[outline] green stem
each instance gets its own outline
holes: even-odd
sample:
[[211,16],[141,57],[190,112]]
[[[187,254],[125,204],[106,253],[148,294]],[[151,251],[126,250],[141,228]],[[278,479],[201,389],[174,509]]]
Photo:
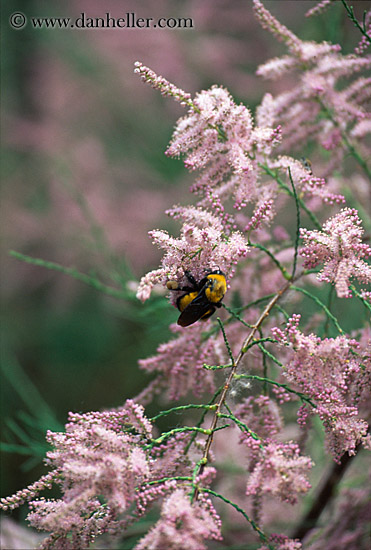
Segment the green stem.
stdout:
[[104,284],[94,277],[85,274],[80,272],[75,268],[71,267],[66,267],[54,262],[32,257],[10,250],[9,255],[17,259],[33,265],[46,268],[52,270],[57,271],[70,276],[89,286],[110,296],[117,298],[124,299],[128,297],[128,293],[119,290]]
[[288,280],[290,279],[290,276],[287,271],[285,267],[283,267],[280,263],[270,251],[264,246],[258,243],[251,243],[249,240],[249,246],[264,251],[271,259],[280,270],[282,273],[285,279]]
[[276,304],[275,307],[285,318],[287,322],[289,320],[290,316],[285,309],[278,304]]
[[316,404],[309,398],[301,392],[296,391],[292,389],[286,384],[277,382],[268,378],[262,377],[255,375],[240,374],[242,375],[235,375],[235,379],[248,379],[260,381],[269,384],[274,385],[278,387],[282,387],[284,389],[288,392],[297,395],[301,400],[306,402],[316,409]]
[[221,329],[225,345],[227,349],[228,354],[231,360],[231,364],[233,365],[235,361],[233,355],[231,348],[225,333],[224,326],[220,318],[218,317],[217,316],[217,320]]
[[191,432],[196,432],[205,435],[209,436],[213,432],[221,430],[230,426],[228,425],[224,425],[219,427],[215,427],[211,430],[212,429],[207,429],[196,427],[189,427],[187,426],[179,428],[175,428],[167,432],[164,432],[160,437],[151,440],[151,446],[157,445],[161,445],[164,440],[178,433]]
[[275,547],[269,544],[268,543],[268,537],[252,519],[246,514],[242,508],[241,508],[235,503],[231,501],[222,495],[210,489],[206,488],[199,488],[200,491],[205,492],[214,496],[215,497],[220,499],[234,508],[240,513],[242,514],[245,519],[249,522],[252,527],[258,534],[260,538],[267,546],[270,550],[274,550]]
[[355,285],[350,285],[350,288],[354,293],[362,302],[365,306],[365,307],[371,311],[371,306],[369,302],[361,296],[361,295],[354,286]]
[[[214,403],[219,394],[222,392],[223,387],[220,387],[214,394],[211,399],[207,405],[212,407]],[[194,433],[191,437],[189,442],[187,446],[185,448],[184,454],[186,455],[188,452],[194,441],[197,436],[197,433]],[[196,426],[196,427],[200,428],[203,423],[207,414],[208,410],[206,409],[201,416],[201,417],[199,421]]]
[[325,311],[326,314],[333,322],[340,334],[344,334],[343,330],[340,326],[336,318],[330,311],[326,305],[317,297],[312,294],[306,290],[302,288],[294,286],[291,286],[291,289],[300,292],[310,298]]
[[192,409],[204,409],[207,411],[213,410],[217,407],[213,405],[199,404],[187,404],[189,405],[179,406],[175,407],[164,411],[162,411],[157,415],[149,419],[152,422],[154,422],[160,418],[174,412],[182,411]]
[[233,318],[236,319],[248,328],[252,328],[250,324],[245,321],[231,308],[222,303],[222,306],[230,313],[231,317],[225,321],[225,324],[229,323]]
[[[283,189],[287,194],[295,198],[293,191],[284,183],[277,173],[270,169],[267,165],[260,163],[257,164],[278,183],[279,187]],[[306,205],[300,197],[298,197],[298,201],[301,207],[307,214],[312,221],[316,228],[320,230],[322,229],[322,227],[316,216],[313,213]]]
[[345,8],[347,12],[348,16],[356,27],[367,39],[371,44],[371,38],[367,33],[365,29],[359,23],[354,14],[353,6],[348,6],[347,2],[345,0],[341,0],[341,1]]
[[301,225],[300,216],[300,211],[299,202],[295,186],[293,180],[290,167],[288,167],[289,177],[293,191],[295,201],[296,209],[296,220],[297,224],[295,242],[295,250],[294,254],[293,267],[291,277],[292,280],[295,276],[297,263],[298,252],[298,248],[300,236],[300,223]]
[[243,348],[243,352],[245,353],[249,349],[255,345],[258,345],[260,348],[260,344],[264,342],[278,343],[277,342],[277,340],[273,338],[269,337],[263,337],[263,338],[256,339],[258,338],[254,338],[252,342],[250,342],[246,348]]
[[192,482],[192,478],[189,476],[169,476],[171,477],[166,477],[159,479],[147,482],[142,485],[135,490],[139,491],[143,486],[150,486],[158,484],[164,483],[167,481],[174,481],[172,480],[181,481],[187,481]]
[[[242,345],[234,364],[232,365],[227,379],[223,387],[217,403],[217,407],[214,413],[210,428],[210,435],[208,435],[205,443],[201,465],[197,475],[201,475],[205,467],[209,460],[209,454],[213,439],[214,432],[219,420],[219,415],[225,403],[227,395],[237,370],[238,366],[245,354],[244,349],[247,348],[264,321],[269,315],[274,306],[289,289],[291,285],[291,281],[287,281],[276,293],[266,306],[248,335],[245,339]],[[196,488],[192,496],[192,502],[197,500],[199,490]],[[302,275],[295,277],[298,278]]]
[[261,440],[257,434],[250,429],[249,429],[247,425],[241,421],[230,412],[229,414],[222,413],[218,413],[218,417],[232,420],[238,427],[242,432],[245,432],[249,434],[255,440],[259,442],[259,445],[261,449],[265,449],[263,444],[261,444]]
[[282,368],[285,366],[270,352],[262,345],[264,344],[259,343],[258,346],[264,355],[268,356],[273,362]]

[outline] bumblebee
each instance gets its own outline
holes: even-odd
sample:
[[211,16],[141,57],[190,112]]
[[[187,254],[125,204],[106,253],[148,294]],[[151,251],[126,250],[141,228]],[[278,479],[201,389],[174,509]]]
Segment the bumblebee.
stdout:
[[183,327],[189,326],[199,320],[207,320],[220,306],[227,289],[225,274],[219,269],[209,273],[198,283],[189,271],[184,272],[190,284],[189,286],[180,287],[176,281],[167,281],[167,288],[172,291],[183,291],[186,292],[177,299],[177,307],[181,313],[178,319],[177,324]]

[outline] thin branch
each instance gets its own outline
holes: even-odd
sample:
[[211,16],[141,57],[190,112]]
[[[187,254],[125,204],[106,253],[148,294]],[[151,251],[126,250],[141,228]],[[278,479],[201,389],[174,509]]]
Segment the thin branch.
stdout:
[[371,311],[371,305],[357,290],[354,286],[355,285],[350,285],[350,287],[352,291],[361,301],[365,306],[367,309]]
[[206,429],[192,426],[190,427],[187,426],[179,428],[175,428],[167,432],[162,433],[160,437],[151,440],[151,447],[156,445],[160,445],[168,438],[178,433],[193,432],[201,433],[201,434],[210,436],[212,432],[218,431],[224,429],[230,425],[224,425],[218,427],[216,426],[213,428]]
[[321,98],[317,97],[317,102],[318,102],[328,118],[340,132],[344,144],[347,148],[349,152],[362,168],[371,181],[371,171],[367,163],[360,154],[352,143],[350,142],[346,133],[334,116],[330,108],[323,102]]
[[300,211],[299,202],[295,186],[293,180],[290,167],[288,167],[289,177],[292,187],[295,201],[296,209],[296,222],[297,222],[295,242],[295,249],[294,256],[292,273],[291,278],[293,279],[295,275],[296,269],[297,264],[298,250],[300,235],[300,226],[301,222],[300,217]]
[[89,286],[110,296],[121,299],[128,298],[128,292],[116,289],[101,282],[95,277],[82,273],[73,267],[66,267],[54,262],[41,259],[22,254],[13,250],[9,250],[9,255],[17,259],[36,266],[47,268],[47,269],[57,271],[70,276]]
[[238,375],[238,374],[234,376],[237,379],[247,379],[260,381],[266,384],[270,384],[284,389],[288,392],[297,395],[302,401],[306,401],[309,404],[314,408],[316,408],[315,403],[303,393],[292,389],[291,390],[290,386],[284,383],[280,383],[265,377],[261,377],[257,375],[252,375],[244,374]]
[[234,359],[233,354],[231,348],[225,332],[223,323],[219,317],[218,316],[217,321],[218,322],[222,333],[225,345],[226,346],[229,357],[231,360],[231,364],[234,364]]
[[[279,187],[285,191],[286,193],[294,198],[294,194],[292,190],[285,184],[275,171],[271,170],[267,165],[262,163],[258,163],[259,167],[261,168],[278,183]],[[298,201],[301,207],[312,221],[315,226],[319,231],[322,227],[316,216],[313,213],[306,205],[302,199],[298,196]]]
[[222,495],[210,489],[206,488],[200,488],[200,491],[205,492],[211,495],[224,501],[225,503],[230,505],[236,509],[240,513],[241,513],[244,517],[258,534],[260,538],[267,546],[270,550],[274,550],[274,546],[268,544],[268,537],[252,519],[246,514],[242,508],[241,508],[235,503],[226,498]]
[[[291,285],[291,281],[288,281],[274,296],[267,305],[261,314],[256,323],[242,344],[240,351],[235,362],[231,367],[231,370],[225,383],[221,394],[217,403],[217,407],[214,414],[204,448],[203,457],[201,460],[197,475],[201,475],[209,460],[209,453],[213,441],[214,433],[218,423],[219,418],[222,413],[222,408],[225,402],[228,391],[235,376],[238,367],[248,348],[256,333],[277,302],[289,289]],[[192,501],[198,500],[199,488],[196,487],[192,495]]]
[[292,286],[291,289],[302,293],[313,300],[318,305],[323,309],[326,314],[333,322],[340,334],[344,334],[344,331],[339,324],[339,323],[336,317],[332,314],[328,308],[319,298],[312,294],[308,291],[300,287]]
[[[347,2],[345,0],[341,0],[347,12],[348,16],[356,27],[367,39],[371,44],[371,37],[366,31],[365,26],[365,24],[363,28],[359,23],[354,14],[354,11],[353,6],[348,6]],[[364,15],[365,17],[366,12],[365,10]]]
[[271,259],[280,270],[284,278],[288,280],[290,276],[285,267],[281,265],[281,264],[273,254],[263,245],[259,243],[253,243],[249,242],[249,246],[253,248],[255,248],[264,251]]
[[216,407],[216,405],[198,404],[189,404],[187,405],[174,407],[170,409],[161,412],[155,416],[149,419],[151,422],[155,422],[157,420],[162,417],[170,414],[174,412],[177,412],[192,409],[203,409],[207,411],[212,410]]

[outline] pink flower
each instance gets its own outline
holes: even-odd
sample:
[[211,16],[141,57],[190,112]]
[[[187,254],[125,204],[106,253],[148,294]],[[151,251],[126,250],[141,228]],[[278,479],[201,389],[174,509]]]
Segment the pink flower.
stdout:
[[288,186],[291,187],[288,172],[288,168],[290,170],[293,181],[298,191],[302,191],[307,195],[321,198],[324,202],[329,204],[340,203],[344,203],[345,199],[342,195],[331,193],[326,187],[326,182],[323,178],[315,177],[311,171],[301,162],[291,157],[284,155],[286,156],[279,156],[271,161],[269,163],[270,168],[277,168],[284,171]]
[[371,8],[369,8],[367,12],[364,15],[363,23],[363,27],[365,31],[368,36],[362,35],[362,37],[359,43],[355,49],[355,53],[358,55],[362,55],[366,49],[370,46],[370,40],[367,38],[371,36]]
[[138,361],[141,369],[157,373],[156,393],[166,388],[168,400],[177,400],[186,395],[191,391],[197,396],[205,392],[213,393],[215,389],[214,372],[202,368],[205,363],[210,365],[223,364],[226,360],[223,344],[217,339],[211,337],[204,341],[199,327],[195,325],[187,328],[187,331],[176,325],[171,325],[171,329],[178,337],[160,345],[155,356]]
[[321,13],[335,0],[322,0],[319,2],[305,14],[306,18],[311,16],[319,14],[317,13]]
[[[151,437],[152,427],[144,415],[142,407],[129,399],[124,407],[114,411],[94,412],[83,414],[71,414],[64,433],[47,432],[47,440],[54,448],[47,453],[47,461],[52,466],[54,479],[60,483],[63,495],[60,499],[47,500],[40,498],[30,503],[31,511],[27,517],[33,527],[53,533],[44,542],[43,548],[69,548],[69,538],[72,542],[71,548],[86,548],[93,538],[105,531],[109,523],[112,529],[119,515],[126,511],[137,499],[136,487],[141,484],[150,477],[150,464],[148,456],[140,444],[141,439]],[[46,487],[47,483],[42,484],[40,479],[39,486],[29,488],[41,490]]]
[[[237,407],[234,414],[241,420],[248,425],[249,428],[259,435],[259,437],[266,438],[271,437],[280,432],[283,426],[283,420],[276,402],[270,399],[268,396],[260,395],[259,397],[251,396],[243,400]],[[244,434],[240,435],[243,439]]]
[[42,491],[46,489],[50,489],[54,483],[58,478],[58,471],[53,470],[47,474],[43,476],[36,482],[26,488],[19,491],[10,497],[5,497],[0,499],[0,509],[5,511],[14,509],[20,506],[25,502],[30,500],[36,496]]
[[290,31],[273,16],[264,6],[260,0],[254,0],[253,4],[255,13],[257,17],[263,28],[268,30],[277,37],[277,39],[283,42],[287,45],[290,50],[296,51],[300,46],[300,40]]
[[201,495],[199,501],[192,506],[190,502],[190,499],[182,489],[176,489],[165,501],[162,507],[160,520],[156,524],[136,546],[135,550],[178,550],[182,548],[188,548],[194,550],[206,550],[206,546],[205,541],[209,539],[217,540],[221,540],[221,522],[210,500]]
[[[160,269],[151,272],[142,278],[138,287],[137,296],[143,301],[148,298],[154,285],[160,283],[165,286],[167,281],[176,280],[180,286],[189,284],[184,272],[189,271],[198,282],[204,277],[206,271],[214,269],[221,269],[225,274],[227,278],[232,278],[234,271],[234,266],[247,255],[248,249],[247,241],[239,231],[233,231],[227,236],[219,218],[210,213],[199,208],[191,207],[178,207],[168,212],[174,217],[184,220],[179,238],[171,237],[165,230],[155,230],[150,232],[153,242],[165,251]],[[171,299],[175,302],[175,292]]]
[[[273,544],[276,550],[301,550],[302,546],[301,542],[297,539],[291,539],[284,535],[272,534],[269,538],[269,542]],[[257,550],[269,550],[268,546],[264,545]]]
[[[279,147],[281,151],[305,146],[308,139],[315,140],[325,148],[336,151],[337,165],[341,162],[347,147],[344,147],[343,133],[353,128],[367,116],[367,101],[368,93],[364,85],[366,79],[362,77],[350,83],[344,82],[344,77],[351,77],[361,71],[368,70],[371,65],[371,58],[352,55],[341,55],[339,45],[302,41],[276,19],[263,5],[260,0],[254,0],[254,8],[260,24],[288,47],[289,54],[269,61],[259,67],[256,73],[265,78],[276,79],[296,71],[296,84],[287,91],[282,92],[274,98],[269,94],[263,98],[262,104],[257,110],[257,123],[261,124],[262,119],[271,127],[282,125],[282,142]],[[325,0],[310,11],[314,13],[325,7],[329,2]],[[363,138],[365,128],[354,132],[354,138]],[[353,95],[354,87],[363,88],[362,92]],[[357,53],[360,55],[364,47],[363,41]]]
[[185,166],[191,171],[198,170],[201,174],[192,187],[192,191],[202,196],[201,205],[209,205],[218,211],[221,204],[234,197],[234,208],[240,209],[250,202],[261,202],[270,198],[270,189],[268,185],[261,187],[259,181],[258,162],[271,153],[272,149],[280,140],[280,132],[278,128],[264,127],[254,127],[251,112],[244,106],[235,104],[229,92],[223,88],[214,86],[209,90],[198,93],[187,115],[178,121],[171,143],[167,151],[168,156],[185,155]]
[[[371,362],[370,358],[363,357],[358,342],[343,336],[335,338],[327,338],[323,340],[313,334],[307,336],[298,330],[297,326],[300,319],[300,315],[295,315],[288,323],[284,331],[278,328],[273,329],[274,336],[285,346],[289,346],[292,350],[292,356],[286,364],[283,374],[302,392],[313,400],[316,405],[315,411],[323,422],[326,433],[326,440],[327,446],[337,461],[346,450],[349,454],[355,454],[355,449],[358,443],[363,440],[367,432],[367,422],[359,417],[356,395],[361,396],[367,383]],[[368,369],[368,376],[363,372]]]
[[286,443],[280,443],[269,439],[251,473],[247,483],[246,494],[250,495],[265,494],[269,493],[288,503],[293,504],[297,502],[298,495],[307,492],[311,486],[307,479],[308,471],[313,465],[310,457],[300,456],[299,447],[294,442]]
[[153,71],[141,63],[137,61],[135,63],[135,67],[134,72],[139,74],[142,79],[143,80],[148,83],[154,88],[159,90],[163,96],[170,96],[181,103],[181,105],[186,105],[190,101],[191,95],[185,92],[181,89],[176,87],[161,76],[159,76]]
[[[146,479],[149,475],[149,467],[147,458],[143,450],[136,445],[135,437],[121,429],[117,430],[104,423],[104,416],[100,420],[86,417],[80,421],[72,421],[67,427],[67,433],[48,433],[48,441],[54,446],[54,450],[47,453],[49,462],[57,467],[64,479],[65,497],[69,502],[69,507],[75,501],[78,510],[82,501],[89,501],[92,496],[102,495],[111,509],[119,513],[124,511],[133,500],[135,487],[142,479]],[[124,422],[126,415],[122,415]]]
[[305,258],[304,267],[310,269],[323,262],[323,268],[318,276],[319,281],[334,282],[338,297],[351,297],[351,292],[349,288],[351,277],[356,278],[364,283],[371,283],[371,266],[361,259],[371,255],[371,247],[362,241],[363,230],[360,226],[361,222],[355,209],[345,208],[323,225],[323,231],[301,229],[301,236],[305,245],[299,253]]

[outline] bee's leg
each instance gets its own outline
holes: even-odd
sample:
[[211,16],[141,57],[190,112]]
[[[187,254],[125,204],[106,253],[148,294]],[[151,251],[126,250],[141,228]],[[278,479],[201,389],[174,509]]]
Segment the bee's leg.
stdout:
[[168,281],[166,284],[167,289],[171,291],[178,291],[193,292],[195,291],[195,287],[181,286],[178,285],[177,281]]
[[192,286],[179,286],[179,284],[175,281],[168,281],[166,285],[168,289],[168,290],[177,291],[194,292],[199,290],[199,285],[193,276],[189,271],[185,271],[185,275]]
[[191,284],[193,285],[193,289],[197,288],[198,287],[198,283],[197,282],[193,276],[188,270],[187,272],[186,270],[185,275],[188,279]]
[[[167,283],[167,289],[171,291],[184,291],[188,293],[191,292],[197,292],[194,287],[178,287],[170,288]],[[172,281],[168,282],[171,283],[171,282]]]

